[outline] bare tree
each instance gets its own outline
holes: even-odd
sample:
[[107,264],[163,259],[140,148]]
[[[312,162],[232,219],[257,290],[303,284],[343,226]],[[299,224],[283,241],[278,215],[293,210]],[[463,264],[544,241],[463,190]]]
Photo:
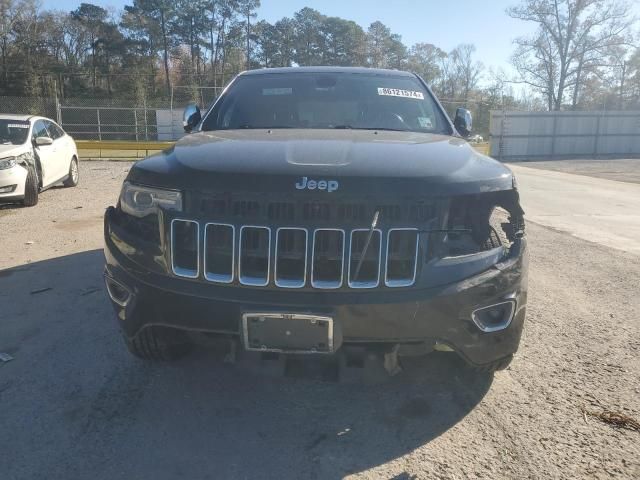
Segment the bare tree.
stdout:
[[640,108],[640,48],[637,48],[627,63],[626,82],[624,86],[626,93],[628,99],[636,105],[636,108]]
[[446,53],[436,46],[428,43],[419,43],[412,46],[409,53],[408,65],[411,70],[423,78],[427,84],[432,85],[441,74],[440,63],[442,59],[446,57]]
[[520,37],[515,42],[517,47],[512,60],[523,82],[543,93],[547,98],[549,110],[560,110],[564,101],[566,88],[574,87],[574,100],[577,101],[577,95],[586,70],[595,68],[604,63],[609,49],[628,43],[628,33],[635,20],[631,14],[629,4],[612,0],[523,0],[520,5],[508,9],[507,14],[513,18],[535,23],[539,26],[534,37]]
[[456,82],[460,89],[461,97],[465,103],[468,101],[470,91],[476,88],[480,79],[484,67],[482,63],[473,60],[473,55],[476,49],[474,45],[470,44],[460,44],[449,54],[453,65]]
[[475,52],[475,46],[471,44],[461,44],[447,54],[441,51],[437,56],[439,60],[437,81],[433,80],[439,95],[448,100],[460,100],[467,102],[472,91],[476,89],[480,80],[484,67],[482,63],[473,60],[473,56]]

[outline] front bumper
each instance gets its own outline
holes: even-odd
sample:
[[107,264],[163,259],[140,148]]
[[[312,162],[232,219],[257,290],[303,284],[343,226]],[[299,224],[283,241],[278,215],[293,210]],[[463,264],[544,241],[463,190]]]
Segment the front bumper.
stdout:
[[[478,365],[487,364],[517,352],[526,313],[528,256],[525,238],[520,240],[512,247],[508,258],[486,270],[457,282],[430,288],[413,288],[395,291],[315,292],[221,286],[178,278],[156,272],[136,261],[136,249],[123,243],[113,232],[109,223],[110,210],[105,217],[105,275],[125,288],[130,295],[124,305],[113,302],[120,326],[127,337],[133,338],[144,328],[152,325],[172,327],[192,331],[240,337],[242,317],[245,313],[265,312],[323,315],[333,318],[344,344],[379,343],[407,344],[411,343],[446,344],[470,363]],[[473,323],[471,313],[481,307],[498,303],[506,299],[514,299],[516,303],[515,313],[508,328],[486,334]]]
[[14,167],[7,169],[0,170],[0,201],[17,200],[24,198],[26,180],[28,173],[27,169],[20,165],[15,165]]

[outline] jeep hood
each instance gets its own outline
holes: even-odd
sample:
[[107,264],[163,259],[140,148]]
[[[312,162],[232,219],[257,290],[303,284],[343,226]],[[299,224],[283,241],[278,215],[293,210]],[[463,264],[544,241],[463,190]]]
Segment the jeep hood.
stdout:
[[[171,149],[135,164],[130,171],[129,180],[136,183],[184,190],[195,189],[222,191],[236,191],[296,193],[295,184],[302,178],[339,182],[338,194],[366,193],[439,195],[444,194],[468,194],[512,189],[512,172],[499,162],[478,153],[464,140],[448,136],[409,132],[354,130],[318,130],[280,129],[276,130],[245,130],[202,132],[186,136]],[[309,192],[304,194],[325,195],[329,192]]]

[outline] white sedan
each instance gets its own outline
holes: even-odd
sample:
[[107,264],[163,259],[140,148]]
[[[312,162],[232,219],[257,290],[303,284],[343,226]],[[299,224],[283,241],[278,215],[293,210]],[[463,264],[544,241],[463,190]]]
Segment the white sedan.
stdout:
[[62,182],[67,187],[77,186],[79,179],[78,155],[74,139],[52,120],[42,117],[26,115],[10,115],[0,114],[0,202],[9,201],[21,201],[27,206],[37,205],[39,192]]

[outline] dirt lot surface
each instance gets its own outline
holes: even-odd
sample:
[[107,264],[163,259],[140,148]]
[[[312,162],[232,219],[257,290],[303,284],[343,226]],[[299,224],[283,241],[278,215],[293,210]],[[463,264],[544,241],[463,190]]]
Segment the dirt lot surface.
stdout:
[[585,159],[583,160],[564,160],[542,161],[522,162],[514,164],[531,168],[535,168],[580,175],[631,183],[640,183],[640,159],[609,159],[603,160]]
[[101,479],[310,478],[459,479],[640,478],[640,432],[615,428],[581,411],[615,410],[640,420],[640,256],[594,243],[531,222],[528,227],[531,254],[530,295],[527,324],[520,352],[510,368],[491,377],[471,374],[450,354],[437,354],[407,363],[401,376],[383,380],[374,371],[336,381],[319,381],[313,367],[296,369],[284,376],[269,362],[248,359],[237,365],[225,365],[215,353],[202,349],[176,364],[154,365],[134,359],[125,350],[102,285],[101,214],[115,200],[128,163],[83,163],[81,186],[75,189],[54,189],[43,194],[38,207],[0,209],[0,350],[15,358],[0,365],[0,479]]

